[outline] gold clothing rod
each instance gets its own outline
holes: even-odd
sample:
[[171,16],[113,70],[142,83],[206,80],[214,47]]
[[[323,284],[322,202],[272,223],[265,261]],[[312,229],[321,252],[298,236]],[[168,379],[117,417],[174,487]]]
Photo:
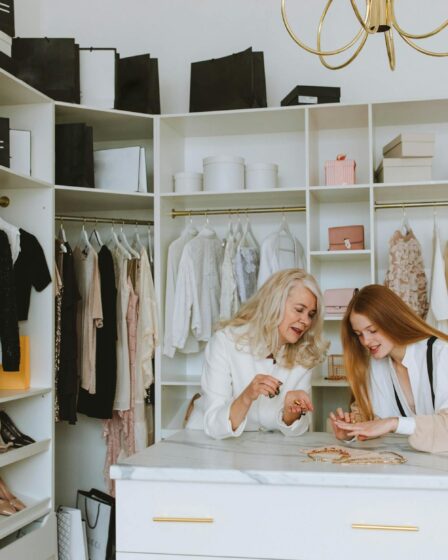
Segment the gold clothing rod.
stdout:
[[400,209],[404,208],[437,207],[448,207],[448,201],[415,201],[417,202],[395,203],[376,203],[376,201],[374,206],[375,210],[382,209],[393,209],[391,208]]
[[118,225],[136,225],[149,226],[155,223],[152,221],[124,218],[123,219],[115,217],[113,218],[107,218],[101,217],[97,218],[93,217],[74,216],[68,215],[56,215],[54,220],[72,222],[95,223],[93,224],[100,223]]
[[190,216],[197,216],[201,215],[208,216],[219,215],[250,214],[273,213],[300,212],[306,211],[306,207],[302,206],[300,207],[273,207],[251,208],[236,208],[222,209],[180,210],[172,209],[171,214],[171,218]]

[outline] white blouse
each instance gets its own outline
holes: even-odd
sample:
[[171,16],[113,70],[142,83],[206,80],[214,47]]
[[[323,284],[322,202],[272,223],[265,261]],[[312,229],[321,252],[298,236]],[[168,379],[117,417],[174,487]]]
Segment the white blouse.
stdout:
[[[305,415],[288,426],[282,421],[284,399],[287,392],[293,390],[303,390],[310,393],[312,371],[301,366],[288,369],[274,363],[272,359],[255,357],[247,347],[237,346],[233,335],[245,327],[233,328],[228,327],[215,333],[206,348],[201,384],[202,397],[195,402],[195,408],[186,427],[196,429],[204,429],[207,435],[216,439],[221,439],[238,436],[244,431],[265,431],[278,430],[288,436],[298,436],[307,431],[309,424],[309,416]],[[252,405],[246,417],[237,429],[233,431],[229,417],[231,404],[243,391],[257,374],[269,374],[283,382],[279,395],[271,399],[262,395]]]
[[305,256],[303,248],[299,241],[294,236],[291,240],[285,237],[282,231],[276,231],[265,238],[261,246],[260,259],[260,264],[257,284],[259,289],[267,279],[273,274],[278,271],[289,268],[301,268],[305,269]]
[[[426,357],[427,347],[427,339],[407,346],[402,365],[407,368],[415,404],[415,413],[411,410],[399,383],[392,361],[389,357],[378,360],[372,359],[370,365],[370,392],[374,414],[380,418],[393,417],[400,417],[396,433],[410,435],[415,431],[415,416],[426,415],[432,415],[443,409],[448,408],[448,343],[439,339],[435,341],[432,349],[433,355],[433,385],[435,396],[435,407],[432,403],[431,389],[427,369]],[[407,417],[402,417],[397,404],[394,393],[395,387],[399,400]]]

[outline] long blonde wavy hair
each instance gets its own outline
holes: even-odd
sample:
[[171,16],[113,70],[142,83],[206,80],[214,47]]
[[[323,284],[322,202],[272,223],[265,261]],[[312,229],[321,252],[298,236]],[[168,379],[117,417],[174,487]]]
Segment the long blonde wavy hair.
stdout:
[[345,367],[355,402],[363,419],[372,420],[374,416],[369,390],[370,380],[369,368],[370,357],[367,349],[363,347],[358,337],[353,331],[350,320],[351,314],[355,313],[366,316],[378,330],[395,344],[401,346],[405,346],[425,339],[433,335],[448,342],[448,336],[429,325],[421,318],[397,295],[384,285],[373,284],[364,287],[354,296],[349,304],[342,322],[341,334]]
[[279,347],[279,333],[278,328],[283,319],[286,301],[292,289],[298,285],[305,287],[316,297],[316,313],[312,320],[311,326],[295,344],[286,344],[281,358],[282,366],[289,368],[299,365],[310,368],[320,363],[325,359],[328,343],[322,338],[324,308],[321,292],[314,277],[301,269],[294,268],[283,270],[274,274],[265,282],[254,296],[248,300],[230,320],[220,322],[218,328],[247,326],[235,340],[237,344],[248,345],[252,352],[256,355],[264,358],[266,350],[275,355]]

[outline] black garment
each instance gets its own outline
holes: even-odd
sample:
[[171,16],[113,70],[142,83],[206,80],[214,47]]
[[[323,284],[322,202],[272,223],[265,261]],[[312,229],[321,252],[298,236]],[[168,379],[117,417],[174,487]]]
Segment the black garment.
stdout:
[[98,255],[98,262],[100,278],[102,307],[103,311],[103,328],[97,329],[96,338],[96,394],[91,394],[83,388],[79,389],[78,412],[94,418],[107,419],[112,418],[113,403],[115,398],[117,367],[116,354],[117,328],[116,310],[117,292],[115,285],[115,275],[112,255],[109,249],[103,245]]
[[59,373],[58,383],[59,417],[61,421],[66,420],[71,424],[75,424],[77,419],[76,412],[76,406],[78,394],[77,345],[77,331],[76,327],[77,309],[77,303],[81,299],[77,285],[74,267],[73,253],[69,244],[65,243],[68,252],[63,254],[62,277],[64,290],[63,291],[61,315],[61,335]]
[[39,292],[46,288],[51,282],[51,277],[42,247],[35,236],[20,228],[20,253],[14,265],[14,273],[17,304],[18,321],[27,320],[30,301],[31,287],[33,286]]
[[2,230],[0,230],[0,339],[2,350],[2,364],[4,371],[17,372],[20,367],[20,353],[18,320],[11,250],[7,234]]

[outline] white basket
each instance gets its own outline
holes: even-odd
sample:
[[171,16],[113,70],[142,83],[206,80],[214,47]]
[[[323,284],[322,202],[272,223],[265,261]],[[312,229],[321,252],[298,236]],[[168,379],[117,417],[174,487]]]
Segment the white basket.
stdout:
[[253,190],[267,190],[276,188],[278,184],[278,165],[269,163],[254,163],[246,165],[245,179],[246,189]]
[[243,190],[245,182],[244,162],[244,158],[237,156],[214,156],[203,159],[204,173],[204,191],[225,192]]
[[203,174],[195,172],[179,172],[174,175],[174,192],[179,193],[184,193],[197,192],[202,191],[203,185]]

